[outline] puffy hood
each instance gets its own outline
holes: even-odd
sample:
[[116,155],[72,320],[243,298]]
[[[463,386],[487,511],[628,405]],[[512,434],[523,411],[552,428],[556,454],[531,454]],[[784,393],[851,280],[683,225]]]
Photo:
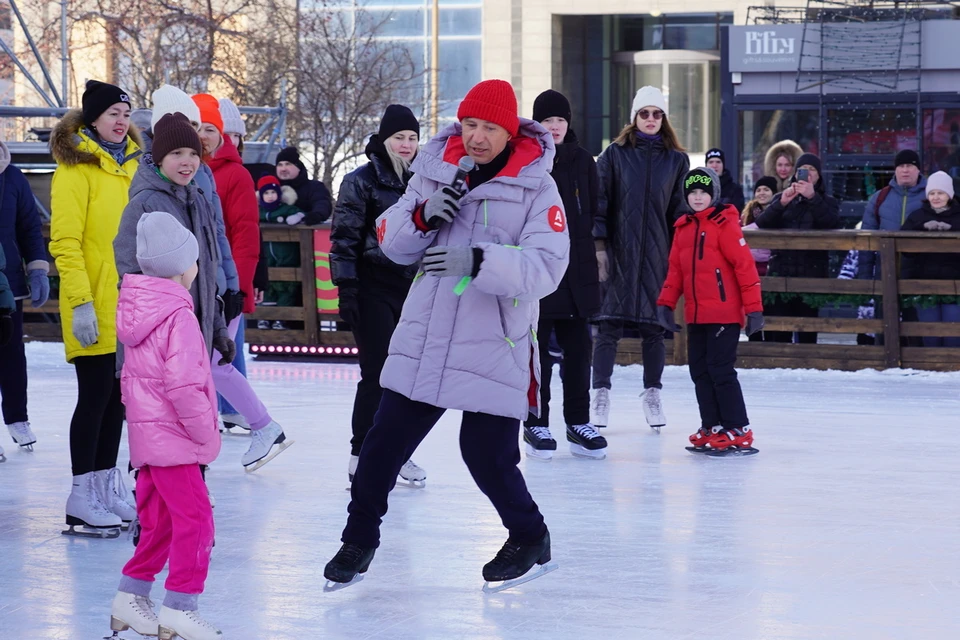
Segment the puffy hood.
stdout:
[[194,308],[190,292],[179,284],[169,280],[134,274],[126,274],[123,279],[117,309],[117,337],[122,344],[132,347],[140,344],[154,332],[158,326],[180,308],[187,308],[192,312]]
[[8,167],[11,163],[11,155],[9,150],[5,143],[0,139],[0,173],[3,173]]
[[[70,111],[63,116],[51,132],[50,145],[51,153],[58,164],[72,165],[89,164],[97,166],[101,166],[101,158],[110,157],[96,142],[80,131],[85,127],[81,110],[77,109]],[[140,133],[135,126],[130,126],[127,137],[127,152],[128,158],[143,149],[144,145]]]
[[764,175],[776,177],[781,191],[790,183],[790,176],[785,180],[781,181],[777,175],[776,170],[776,158],[783,154],[787,154],[792,158],[794,165],[803,152],[799,144],[793,141],[788,139],[776,143],[770,147],[765,156],[764,165]]
[[[555,147],[551,134],[539,123],[525,118],[519,118],[520,126],[518,135],[509,142],[512,152],[505,168],[495,177],[483,185],[497,184],[525,189],[540,189],[542,178],[552,171]],[[462,127],[458,121],[443,130],[422,148],[411,168],[412,172],[443,184],[450,184],[456,175],[458,161],[466,155],[462,139]]]

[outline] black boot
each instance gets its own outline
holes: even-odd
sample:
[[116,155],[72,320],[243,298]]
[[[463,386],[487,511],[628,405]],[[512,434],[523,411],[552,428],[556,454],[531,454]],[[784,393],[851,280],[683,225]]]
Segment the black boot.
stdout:
[[366,572],[375,554],[375,548],[363,548],[353,544],[345,543],[331,561],[327,563],[324,572],[324,577],[332,582],[343,583],[351,582],[357,575]]
[[549,531],[537,543],[526,545],[518,544],[508,539],[495,558],[483,567],[483,578],[488,582],[498,582],[515,579],[525,574],[536,564],[542,565],[548,563],[551,559],[550,540]]

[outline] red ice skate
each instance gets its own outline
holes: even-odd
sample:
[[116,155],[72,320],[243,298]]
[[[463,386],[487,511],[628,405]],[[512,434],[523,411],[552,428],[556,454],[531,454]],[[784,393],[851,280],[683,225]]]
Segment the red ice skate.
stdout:
[[707,451],[706,445],[713,435],[713,431],[709,428],[705,427],[701,427],[697,432],[689,436],[689,440],[692,445],[685,448],[689,451],[697,453],[702,453]]
[[705,454],[713,456],[738,455],[751,455],[759,452],[753,446],[753,431],[747,426],[738,428],[730,428],[714,427],[711,435],[704,445],[706,449]]

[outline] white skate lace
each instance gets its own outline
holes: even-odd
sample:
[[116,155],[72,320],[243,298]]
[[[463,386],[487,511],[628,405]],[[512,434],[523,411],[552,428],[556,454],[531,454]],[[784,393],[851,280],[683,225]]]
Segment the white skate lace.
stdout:
[[217,631],[216,627],[199,616],[198,611],[183,611],[189,620],[201,628],[206,629],[213,631]]
[[100,498],[96,486],[96,481],[95,479],[87,484],[87,497],[88,505],[95,515],[102,517],[105,516],[109,517],[113,515],[107,508]]
[[530,431],[534,434],[535,437],[541,440],[552,440],[554,439],[548,427],[540,426],[534,426],[530,427]]
[[157,616],[154,610],[154,602],[145,596],[134,596],[134,606],[141,615],[151,621],[156,621]]
[[571,427],[576,433],[582,437],[589,439],[595,439],[600,437],[599,433],[597,432],[591,424],[585,424],[583,425],[571,425]]
[[407,473],[416,472],[421,472],[424,470],[411,460],[408,460],[403,466],[403,471]]
[[117,499],[130,505],[129,493],[123,481],[122,474],[118,468],[114,468],[109,471],[107,478],[107,487],[109,492]]
[[643,394],[645,404],[651,409],[659,411],[661,406],[659,395],[659,391],[654,388],[646,390]]

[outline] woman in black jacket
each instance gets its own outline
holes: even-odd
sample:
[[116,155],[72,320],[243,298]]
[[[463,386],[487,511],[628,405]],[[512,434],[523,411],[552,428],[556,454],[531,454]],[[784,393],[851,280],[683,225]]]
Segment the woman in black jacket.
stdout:
[[[592,342],[587,320],[599,311],[600,301],[598,271],[592,231],[598,196],[599,182],[596,164],[589,152],[579,146],[576,135],[569,125],[572,115],[569,100],[559,92],[549,90],[536,97],[532,119],[542,124],[552,134],[556,149],[551,175],[556,183],[564,205],[570,242],[569,266],[556,292],[541,300],[537,334],[545,341],[555,332],[558,344],[563,352],[563,410],[568,432],[574,431],[571,437],[584,437],[584,430],[600,446],[590,452],[591,457],[604,457],[606,444],[590,423],[590,374]],[[524,439],[527,444],[527,456],[550,460],[557,444],[549,430],[550,383],[552,375],[552,359],[547,348],[540,351],[541,369],[541,413],[539,417],[531,415],[525,424]],[[582,455],[582,447],[576,450]]]
[[[812,154],[802,154],[796,163],[797,169],[791,184],[782,192],[776,195],[755,222],[760,229],[822,230],[839,228],[840,224],[838,201],[827,194],[821,177],[821,163],[819,158]],[[827,251],[773,250],[768,265],[767,276],[825,278],[829,275],[829,255]],[[772,305],[765,305],[767,315],[779,316],[818,317],[819,310],[803,301],[800,297],[793,297],[786,300],[780,299]],[[792,342],[792,332],[764,331],[764,341],[783,342]],[[799,332],[797,342],[815,344],[817,340],[817,332]]]
[[594,355],[594,423],[599,426],[607,425],[610,382],[619,340],[625,327],[637,329],[643,340],[644,388],[643,407],[646,420],[651,427],[659,428],[665,424],[660,398],[661,377],[665,361],[664,328],[658,324],[656,302],[666,277],[673,224],[683,203],[682,180],[689,168],[689,160],[668,120],[666,102],[659,89],[648,86],[640,89],[634,99],[630,122],[611,145],[600,156],[598,163],[601,186],[594,230],[600,278],[606,285],[600,312],[595,316],[599,329]]
[[[351,455],[348,474],[351,483],[365,436],[371,427],[382,395],[379,379],[386,358],[391,337],[399,321],[403,304],[418,266],[401,266],[390,261],[380,250],[375,225],[377,217],[398,201],[403,194],[412,175],[409,169],[418,151],[419,123],[410,109],[400,105],[389,105],[386,110],[377,133],[371,137],[365,151],[369,162],[347,175],[342,182],[332,221],[330,258],[332,281],[339,289],[339,316],[351,326],[359,351],[361,378],[358,384],[352,418]],[[417,486],[422,485],[427,474],[411,461],[407,461],[400,473],[402,480]]]
[[[960,231],[960,204],[954,196],[953,178],[943,172],[936,172],[928,178],[926,189],[927,200],[923,202],[923,207],[911,213],[903,224],[901,230],[929,232]],[[960,255],[953,253],[902,253],[901,258],[901,275],[903,279],[955,280],[960,279]],[[917,319],[922,322],[960,322],[960,304],[939,302],[935,297],[932,304],[917,307]],[[924,347],[960,347],[960,337],[933,337],[922,338]]]

